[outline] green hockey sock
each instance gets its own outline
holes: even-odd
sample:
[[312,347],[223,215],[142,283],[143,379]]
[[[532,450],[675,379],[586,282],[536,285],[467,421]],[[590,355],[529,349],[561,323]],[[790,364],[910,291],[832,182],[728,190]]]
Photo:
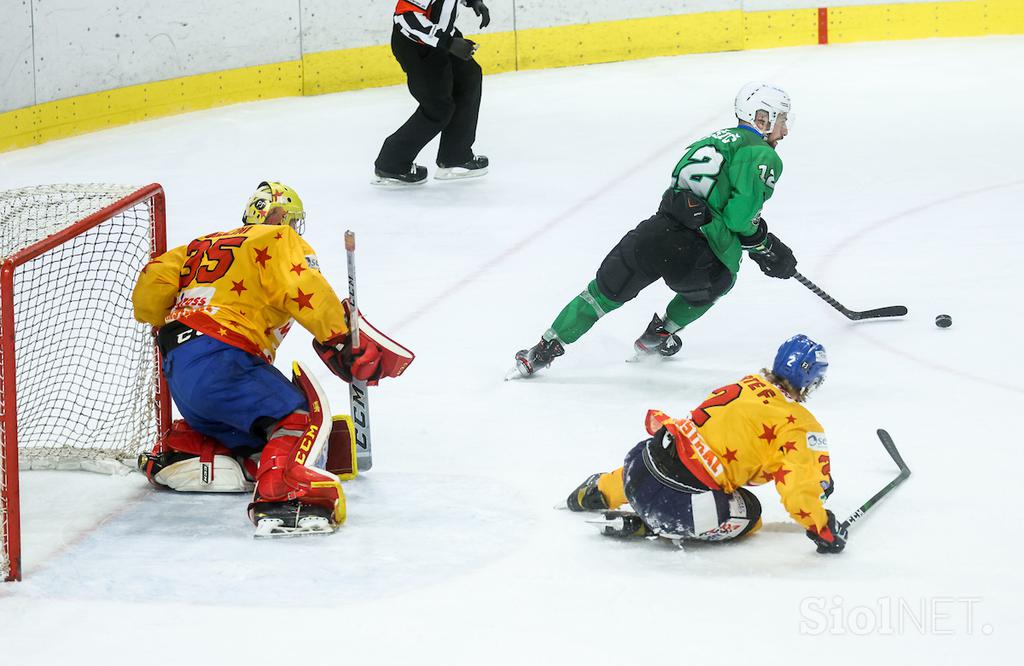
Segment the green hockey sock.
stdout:
[[664,326],[669,333],[675,333],[684,328],[707,312],[714,304],[714,302],[702,305],[693,305],[688,302],[680,295],[676,295],[668,305],[666,309],[666,314]]
[[564,344],[569,344],[579,339],[604,315],[622,306],[622,304],[607,298],[600,291],[595,281],[591,281],[587,288],[566,305],[558,315],[549,330],[544,334],[544,338],[549,340],[556,337]]

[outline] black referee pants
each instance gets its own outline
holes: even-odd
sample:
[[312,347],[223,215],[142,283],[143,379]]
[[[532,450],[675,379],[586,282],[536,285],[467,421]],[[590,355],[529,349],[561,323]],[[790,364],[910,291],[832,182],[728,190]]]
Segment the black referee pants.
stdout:
[[419,44],[407,38],[396,28],[393,32],[391,45],[393,53],[407,75],[409,91],[420,105],[410,118],[394,133],[386,139],[375,163],[375,168],[392,173],[403,173],[409,171],[415,158],[427,143],[441,133],[437,162],[438,166],[453,166],[472,160],[482,89],[482,70],[475,60],[464,61],[441,49]]

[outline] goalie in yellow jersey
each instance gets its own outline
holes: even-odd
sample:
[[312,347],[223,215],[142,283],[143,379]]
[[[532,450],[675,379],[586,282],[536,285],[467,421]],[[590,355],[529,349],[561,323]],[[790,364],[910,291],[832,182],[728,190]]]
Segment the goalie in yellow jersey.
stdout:
[[[646,428],[651,437],[637,444],[626,456],[624,466],[612,472],[592,475],[566,499],[572,511],[603,511],[602,532],[610,536],[659,536],[674,540],[719,541],[735,539],[751,534],[761,526],[761,506],[756,496],[744,487],[773,482],[788,513],[802,526],[820,553],[840,553],[846,544],[846,532],[823,504],[833,489],[828,449],[822,427],[802,403],[824,380],[828,365],[824,347],[803,335],[795,335],[780,346],[772,367],[717,389],[685,418],[673,418],[655,409],[647,413]],[[614,510],[628,502],[636,513]]]
[[248,511],[259,537],[333,531],[345,519],[345,505],[339,477],[323,468],[332,424],[325,394],[312,375],[296,362],[291,382],[272,365],[277,348],[295,320],[314,335],[314,347],[329,368],[345,381],[362,380],[374,385],[383,377],[398,377],[413,359],[413,354],[360,320],[360,346],[353,348],[349,335],[348,302],[342,302],[320,272],[314,249],[301,237],[306,216],[298,193],[279,182],[262,182],[249,200],[239,228],[203,235],[154,259],[141,272],[132,295],[136,320],[156,326],[163,368],[171,396],[183,417],[150,453],[140,458],[140,466],[152,482],[179,491],[220,492],[255,491]]

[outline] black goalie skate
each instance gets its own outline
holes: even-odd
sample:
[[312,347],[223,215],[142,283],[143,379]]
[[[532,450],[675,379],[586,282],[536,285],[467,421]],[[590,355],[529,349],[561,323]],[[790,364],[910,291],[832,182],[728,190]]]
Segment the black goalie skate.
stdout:
[[664,326],[664,322],[659,315],[655,314],[643,335],[635,341],[634,346],[638,356],[646,354],[658,354],[664,357],[668,357],[677,353],[681,348],[681,340],[677,335],[668,332]]
[[601,473],[595,473],[589,477],[569,495],[566,501],[566,505],[568,509],[575,512],[604,510],[609,508],[608,502],[597,486]]
[[526,377],[533,375],[539,370],[548,367],[555,358],[564,354],[564,348],[558,339],[547,340],[541,339],[539,343],[530,349],[520,350],[515,356],[516,368],[521,376]]
[[601,516],[585,521],[591,524],[597,525],[603,535],[618,538],[652,538],[656,535],[653,530],[647,526],[637,514],[627,511],[610,510],[602,512]]
[[311,534],[331,534],[337,529],[337,525],[333,522],[331,510],[326,507],[297,501],[287,502],[256,502],[250,505],[250,516],[256,527],[254,538],[271,538],[290,537]]

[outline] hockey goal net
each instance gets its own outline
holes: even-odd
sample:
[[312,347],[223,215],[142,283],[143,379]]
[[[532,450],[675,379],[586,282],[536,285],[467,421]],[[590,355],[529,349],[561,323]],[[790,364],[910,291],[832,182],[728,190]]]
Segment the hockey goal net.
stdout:
[[111,185],[50,185],[0,192],[0,462],[0,526],[2,533],[0,580],[20,580],[21,556],[18,469],[82,469],[94,471],[128,470],[141,450],[152,446],[169,422],[169,402],[159,369],[152,328],[134,321],[131,294],[138,274],[150,258],[165,251],[164,198],[161,186],[134,187]]

